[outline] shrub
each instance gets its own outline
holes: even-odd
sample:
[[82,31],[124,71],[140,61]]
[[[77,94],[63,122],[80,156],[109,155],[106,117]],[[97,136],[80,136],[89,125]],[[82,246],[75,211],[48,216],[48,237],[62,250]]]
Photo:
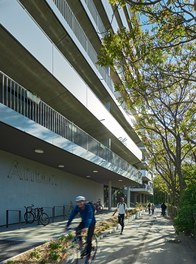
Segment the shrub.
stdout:
[[52,250],[55,250],[61,247],[61,245],[57,242],[54,241],[49,244],[49,248]]
[[58,252],[57,252],[53,250],[52,249],[49,255],[49,259],[53,261],[57,261],[59,257],[59,256]]
[[180,206],[177,212],[177,215],[174,220],[174,224],[177,233],[181,232],[185,232],[185,234],[192,234],[196,235],[196,190],[195,186],[193,187],[191,187],[187,188],[181,198],[181,201]]

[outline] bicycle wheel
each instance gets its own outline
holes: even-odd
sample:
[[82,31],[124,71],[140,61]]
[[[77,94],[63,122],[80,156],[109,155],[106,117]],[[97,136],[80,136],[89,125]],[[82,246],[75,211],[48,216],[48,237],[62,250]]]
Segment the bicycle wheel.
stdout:
[[42,213],[39,218],[39,222],[43,225],[44,225],[44,226],[49,224],[50,220],[49,216],[45,213]]
[[31,212],[27,212],[24,214],[24,218],[25,222],[30,224],[34,222],[35,221],[34,214]]
[[[92,240],[91,255],[89,263],[93,263],[94,260],[96,256],[98,245],[97,237],[94,235],[93,234]],[[85,261],[86,256],[83,256],[81,259],[80,255],[80,251],[78,251],[78,255],[79,253],[77,260],[78,261],[74,263],[79,264],[84,264],[84,259]],[[83,249],[85,249],[87,245],[87,244],[85,241],[82,246]],[[86,242],[86,239],[85,240]]]
[[71,264],[79,264],[79,263],[80,254],[79,247],[78,243],[73,242],[73,246],[72,244],[67,250],[67,255],[65,260],[66,262],[64,263]]
[[90,263],[92,263],[96,256],[97,251],[98,247],[98,241],[96,235],[93,235],[92,242],[91,257]]

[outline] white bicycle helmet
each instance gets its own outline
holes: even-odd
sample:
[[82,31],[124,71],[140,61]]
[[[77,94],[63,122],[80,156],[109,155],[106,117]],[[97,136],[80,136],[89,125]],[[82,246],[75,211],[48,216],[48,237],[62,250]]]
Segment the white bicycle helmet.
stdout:
[[77,202],[81,201],[85,201],[86,200],[84,196],[77,196],[75,200]]

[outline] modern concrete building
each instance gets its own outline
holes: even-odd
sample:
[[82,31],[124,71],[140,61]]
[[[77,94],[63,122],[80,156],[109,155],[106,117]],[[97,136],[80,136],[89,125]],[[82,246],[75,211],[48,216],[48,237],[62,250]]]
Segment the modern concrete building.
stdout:
[[5,210],[16,210],[10,212],[10,222],[17,221],[18,210],[24,211],[24,206],[32,204],[49,208],[61,206],[73,201],[76,195],[84,195],[90,200],[95,201],[99,199],[107,206],[111,207],[115,191],[127,187],[128,206],[130,204],[133,187],[142,187],[136,191],[140,191],[143,195],[150,194],[149,189],[144,191],[141,170],[144,169],[142,161],[141,140],[134,131],[131,114],[126,112],[117,100],[119,94],[115,92],[113,81],[120,80],[120,76],[108,68],[103,68],[96,64],[97,58],[101,45],[101,41],[107,30],[112,29],[114,33],[122,26],[129,28],[129,10],[127,6],[114,10],[107,0],[0,0],[0,149],[0,226],[5,224]]

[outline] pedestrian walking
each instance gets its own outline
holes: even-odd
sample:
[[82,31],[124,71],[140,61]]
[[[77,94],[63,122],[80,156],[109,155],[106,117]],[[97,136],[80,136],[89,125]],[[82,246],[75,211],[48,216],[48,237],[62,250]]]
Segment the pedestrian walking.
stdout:
[[166,211],[167,207],[164,202],[163,202],[161,206],[161,211],[162,209],[161,213],[164,217],[166,215]]
[[152,215],[154,215],[155,206],[153,202],[151,206]]
[[150,215],[151,212],[151,204],[149,203],[147,207],[148,207],[148,211]]
[[117,207],[113,214],[113,217],[118,210],[118,222],[121,226],[121,230],[120,234],[122,235],[124,228],[124,223],[125,213],[127,218],[128,213],[127,206],[125,202],[124,203],[124,198],[122,197],[121,196],[120,201],[117,205]]

